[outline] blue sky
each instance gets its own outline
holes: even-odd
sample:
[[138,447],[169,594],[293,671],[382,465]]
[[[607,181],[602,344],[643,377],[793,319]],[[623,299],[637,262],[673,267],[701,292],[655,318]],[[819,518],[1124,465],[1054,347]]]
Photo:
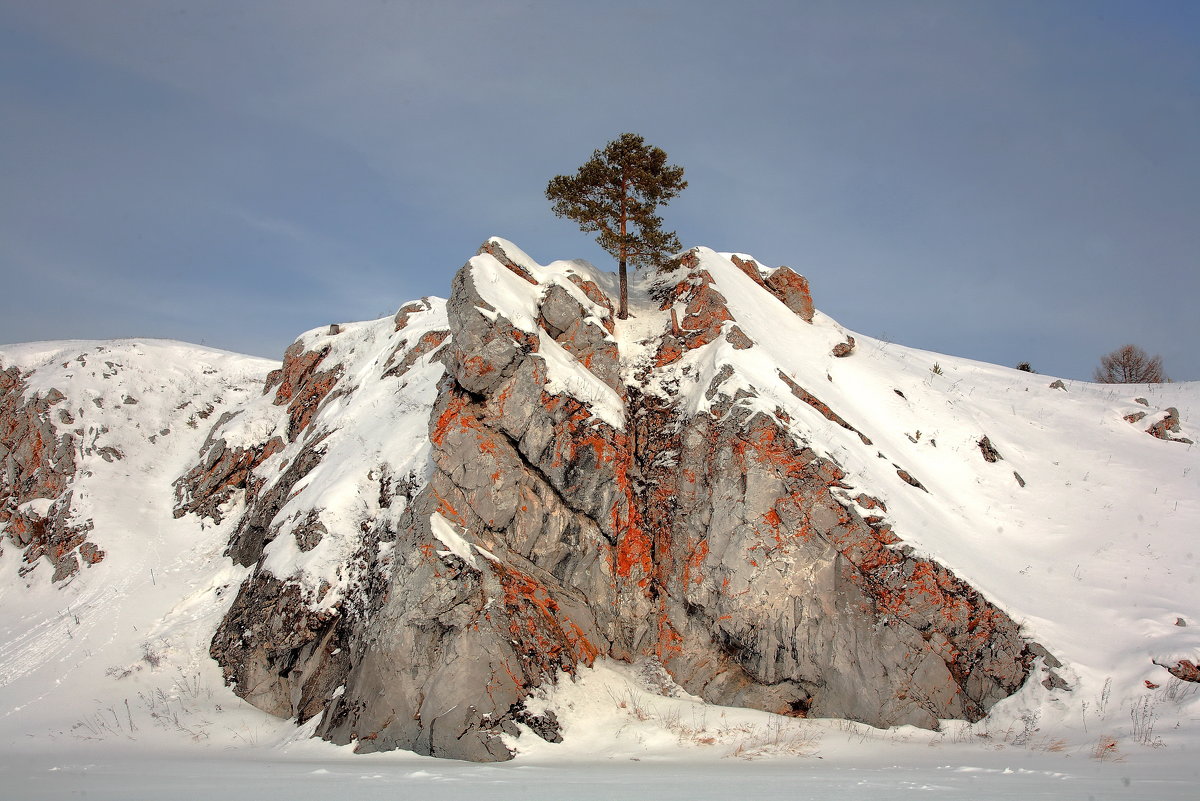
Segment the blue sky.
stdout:
[[751,253],[768,265],[787,264],[809,276],[817,307],[851,329],[911,346],[1008,365],[1028,359],[1041,372],[1086,379],[1102,354],[1130,341],[1162,356],[1170,376],[1200,380],[1200,3],[1089,1],[634,2],[142,1],[32,3],[0,0],[0,343],[55,338],[168,337],[277,358],[298,333],[322,324],[383,316],[414,296],[447,294],[450,277],[489,235],[509,237],[541,261],[581,257],[611,269],[611,259],[570,222],[553,217],[542,192],[551,176],[572,171],[598,147],[626,130],[640,133],[685,168],[691,186],[662,213],[684,244]]

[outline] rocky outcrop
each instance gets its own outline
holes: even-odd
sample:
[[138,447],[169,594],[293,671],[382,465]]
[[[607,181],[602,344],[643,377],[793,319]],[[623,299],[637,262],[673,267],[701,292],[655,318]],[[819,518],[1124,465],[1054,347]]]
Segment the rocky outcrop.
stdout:
[[[318,735],[368,751],[398,748],[474,761],[509,758],[505,737],[526,727],[550,739],[560,736],[551,717],[531,715],[522,705],[530,692],[599,658],[657,661],[686,690],[715,703],[749,706],[783,714],[846,717],[879,726],[902,724],[935,727],[942,718],[976,719],[1023,684],[1038,656],[1015,622],[947,568],[906,548],[886,506],[813,441],[807,418],[853,434],[856,448],[872,440],[784,372],[742,372],[737,354],[759,350],[726,300],[753,285],[730,286],[723,268],[738,271],[811,323],[807,283],[784,267],[769,273],[741,256],[722,264],[695,250],[645,288],[658,306],[638,309],[637,324],[650,333],[629,356],[618,348],[619,329],[601,277],[582,264],[537,265],[507,243],[491,239],[455,277],[445,310],[427,299],[399,310],[381,356],[355,355],[329,338],[351,336],[347,329],[297,342],[270,383],[274,420],[253,443],[231,437],[237,418],[218,420],[196,466],[180,479],[177,511],[214,517],[231,508],[239,515],[228,553],[252,570],[211,646],[237,693],[274,714],[305,720],[319,715]],[[372,371],[423,424],[428,450],[417,455],[380,453],[385,464],[369,472],[379,498],[360,498],[358,519],[347,520],[306,499],[328,453],[349,436],[320,410],[367,392],[360,377]],[[335,577],[316,580],[283,559],[290,552],[298,565],[341,553]],[[913,476],[896,467],[899,479],[924,490]],[[395,492],[400,463],[409,476]]]
[[985,461],[989,463],[994,463],[1003,459],[1001,455],[991,442],[989,437],[985,435],[977,442],[977,444]]
[[808,282],[806,278],[785,266],[780,266],[767,279],[767,285],[775,296],[804,321],[811,323],[813,319],[814,309]]
[[845,341],[837,344],[833,347],[831,352],[834,357],[843,358],[850,356],[853,352],[856,344],[853,336],[847,336]]
[[[401,747],[428,754],[485,761],[510,756],[500,737],[526,716],[520,702],[530,690],[605,653],[636,653],[632,632],[621,631],[617,620],[636,613],[643,593],[625,591],[614,579],[631,571],[641,545],[625,526],[635,509],[628,475],[628,443],[619,428],[592,415],[586,402],[566,393],[549,392],[562,353],[568,356],[576,393],[620,404],[618,353],[607,333],[612,304],[596,302],[586,280],[557,282],[541,293],[529,319],[539,321],[537,332],[522,329],[482,295],[470,264],[457,274],[447,312],[452,334],[446,376],[430,418],[433,472],[404,522],[396,550],[406,555],[392,576],[392,590],[369,627],[344,692],[330,709],[321,733],[336,742],[356,742],[359,751]],[[531,269],[511,260],[494,245],[483,252],[524,281]],[[563,352],[556,357],[542,354],[557,345]]]
[[[1168,407],[1165,411],[1163,419],[1153,422],[1145,432],[1158,439],[1185,444],[1193,444],[1193,439],[1177,435],[1181,433],[1179,411],[1173,407]],[[1135,425],[1139,424],[1148,417],[1148,412],[1138,410],[1122,416],[1125,421]],[[1135,398],[1134,401],[1143,405],[1148,405],[1146,398]]]
[[677,436],[664,441],[650,413],[643,441],[678,454],[685,471],[659,470],[650,481],[657,488],[648,507],[648,527],[653,529],[661,613],[655,653],[684,688],[716,703],[749,705],[780,713],[847,717],[879,725],[906,723],[932,727],[938,717],[980,718],[986,708],[1022,684],[1030,661],[1015,624],[941,566],[906,555],[890,527],[877,516],[862,516],[845,495],[844,475],[838,466],[797,442],[775,419],[735,409],[718,420],[709,414],[687,421]]
[[1171,675],[1180,680],[1184,681],[1200,683],[1200,667],[1192,661],[1187,659],[1180,659],[1171,664],[1157,662],[1153,663],[1166,669]]
[[1178,410],[1172,406],[1165,410],[1165,414],[1163,419],[1154,423],[1147,429],[1147,433],[1159,439],[1187,444],[1194,444],[1191,439],[1180,436],[1173,436],[1180,433],[1180,419]]
[[784,265],[773,270],[765,270],[752,259],[734,255],[730,259],[734,265],[806,322],[812,322],[815,311],[808,280]]
[[[289,423],[287,429],[287,440],[292,443],[309,424],[315,411],[333,389],[341,375],[341,365],[336,365],[331,369],[317,370],[329,352],[328,346],[319,350],[305,350],[303,343],[298,341],[288,348],[285,354],[282,368],[269,374],[264,389],[264,394],[275,388],[275,405],[288,407]],[[341,331],[331,331],[330,335],[335,335]]]
[[[75,476],[79,433],[72,428],[60,433],[58,425],[69,426],[75,422],[72,414],[62,403],[65,399],[63,393],[53,389],[43,394],[31,394],[19,369],[0,369],[0,521],[8,537],[23,553],[24,571],[33,570],[43,557],[53,567],[52,581],[62,581],[76,574],[83,564],[89,566],[103,560],[105,553],[87,539],[90,523],[75,521],[72,511],[72,482]],[[110,451],[108,458],[120,458]]]
[[237,446],[229,447],[224,439],[213,439],[213,434],[237,415],[231,412],[220,417],[201,450],[203,459],[175,482],[176,492],[175,518],[193,513],[220,523],[223,517],[222,509],[226,507],[236,491],[248,491],[253,495],[258,491],[252,472],[262,461],[281,450],[284,444],[282,438],[276,437],[261,445],[248,449]]

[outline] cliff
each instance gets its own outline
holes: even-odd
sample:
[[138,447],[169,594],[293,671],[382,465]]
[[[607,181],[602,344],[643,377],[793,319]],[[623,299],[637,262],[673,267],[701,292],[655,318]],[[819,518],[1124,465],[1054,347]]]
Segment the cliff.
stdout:
[[[1056,479],[1019,429],[997,421],[1000,381],[1047,408],[1081,402],[1039,377],[975,365],[906,350],[856,337],[813,308],[807,280],[786,267],[766,269],[747,256],[693,248],[672,269],[635,280],[629,321],[614,316],[612,277],[580,261],[539,265],[511,243],[493,238],[457,273],[448,300],[429,298],[403,306],[392,319],[320,328],[301,336],[268,375],[260,363],[228,363],[223,385],[171,395],[170,382],[97,394],[125,366],[98,353],[1,360],[4,479],[0,524],[21,553],[23,575],[47,561],[50,583],[70,583],[111,566],[102,533],[77,502],[88,464],[125,458],[112,429],[138,429],[152,446],[184,424],[192,440],[170,446],[172,497],[155,497],[177,522],[220,530],[224,557],[243,569],[212,630],[209,651],[238,695],[266,712],[312,726],[317,735],[362,752],[398,748],[466,760],[507,759],[518,736],[561,737],[554,712],[525,705],[530,695],[603,659],[658,666],[682,689],[709,702],[802,717],[842,717],[878,726],[938,727],[943,719],[977,720],[1031,682],[1046,700],[1069,693],[1078,678],[1050,625],[1034,631],[1011,613],[1055,617],[986,568],[992,541],[1025,548],[1020,533],[998,538],[990,508],[1052,508]],[[1134,447],[1195,461],[1185,443],[1154,438],[1128,422],[1128,400],[1101,419]],[[1181,430],[1179,409],[1163,407],[1173,431]],[[1094,396],[1070,414],[1091,415]]]

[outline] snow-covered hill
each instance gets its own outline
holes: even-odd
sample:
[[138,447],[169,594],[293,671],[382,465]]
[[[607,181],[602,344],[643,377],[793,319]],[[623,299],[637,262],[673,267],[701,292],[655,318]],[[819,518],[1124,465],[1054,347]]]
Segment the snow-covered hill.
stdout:
[[[763,269],[746,255],[690,250],[676,272],[637,277],[628,321],[612,314],[615,279],[580,261],[539,265],[509,242],[493,239],[458,275],[450,297],[406,304],[394,318],[317,329],[301,336],[281,364],[165,341],[61,342],[0,347],[3,554],[0,558],[0,737],[11,752],[40,755],[82,747],[282,753],[332,760],[346,750],[304,739],[313,734],[367,751],[385,743],[439,753],[435,722],[482,693],[499,712],[456,713],[454,736],[479,739],[459,756],[518,754],[518,764],[586,757],[801,755],[853,760],[857,744],[933,743],[967,755],[993,749],[1153,762],[1196,746],[1197,684],[1179,679],[1200,656],[1199,475],[1200,383],[1101,387],[911,349],[850,332],[806,304],[807,285],[790,271]],[[839,714],[873,722],[935,726],[935,733],[818,719]]]

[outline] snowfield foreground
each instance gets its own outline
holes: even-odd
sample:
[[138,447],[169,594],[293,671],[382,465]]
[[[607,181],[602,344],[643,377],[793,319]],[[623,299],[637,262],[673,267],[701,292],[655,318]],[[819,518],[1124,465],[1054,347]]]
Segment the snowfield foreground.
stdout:
[[[746,256],[696,249],[675,274],[641,277],[626,322],[611,315],[612,278],[579,261],[539,265],[510,243],[492,239],[457,277],[451,299],[408,303],[395,318],[316,329],[300,337],[282,364],[174,342],[135,340],[0,346],[3,535],[0,559],[0,796],[15,798],[532,798],[1095,798],[1194,799],[1200,779],[1200,683],[1184,679],[1200,657],[1200,449],[1200,383],[1101,387],[920,351],[854,334],[804,303],[794,274],[763,269]],[[514,758],[504,764],[475,764],[385,748],[480,760]]]

